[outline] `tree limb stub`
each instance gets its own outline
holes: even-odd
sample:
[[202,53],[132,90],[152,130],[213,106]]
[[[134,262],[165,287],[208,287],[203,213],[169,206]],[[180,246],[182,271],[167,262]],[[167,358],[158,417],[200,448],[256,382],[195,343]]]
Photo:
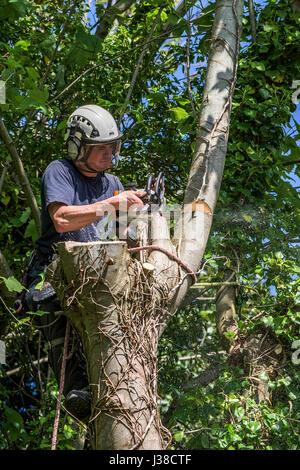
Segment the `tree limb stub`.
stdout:
[[230,269],[227,269],[224,274],[224,283],[221,287],[217,293],[216,298],[216,322],[218,331],[227,346],[229,347],[230,343],[236,339],[238,332],[238,328],[236,311],[235,307],[236,297],[236,286],[232,285],[226,285],[228,282],[236,280],[236,273]]

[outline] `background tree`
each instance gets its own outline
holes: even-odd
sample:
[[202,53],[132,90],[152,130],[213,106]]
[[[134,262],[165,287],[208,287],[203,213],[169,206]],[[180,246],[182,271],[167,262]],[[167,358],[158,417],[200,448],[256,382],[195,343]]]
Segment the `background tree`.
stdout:
[[[173,446],[191,448],[296,448],[298,444],[296,426],[299,415],[296,399],[297,369],[292,361],[293,345],[298,333],[297,291],[298,253],[296,244],[299,232],[295,211],[298,202],[296,190],[289,174],[298,159],[297,134],[289,123],[295,107],[292,98],[293,84],[299,73],[297,57],[298,13],[287,1],[267,3],[264,8],[256,6],[256,40],[253,44],[247,8],[243,18],[242,48],[234,99],[226,165],[213,225],[199,281],[207,285],[199,285],[189,291],[190,306],[172,319],[160,342],[159,383],[162,419],[173,434]],[[124,182],[135,180],[142,186],[149,171],[156,173],[163,167],[167,175],[168,201],[181,203],[189,172],[189,163],[196,139],[196,126],[206,73],[206,63],[214,13],[214,3],[203,9],[200,3],[182,2],[177,6],[170,2],[148,5],[144,2],[136,2],[118,14],[121,2],[101,4],[97,7],[98,25],[93,29],[86,21],[86,6],[78,3],[8,2],[1,3],[2,33],[2,80],[6,80],[6,104],[1,106],[5,126],[13,141],[38,204],[40,178],[49,161],[63,154],[62,137],[66,118],[76,105],[89,101],[107,106],[114,115],[121,115],[137,64],[161,8],[161,14],[140,66],[132,93],[121,124],[127,133],[118,172]],[[49,437],[53,426],[56,386],[47,377],[47,363],[38,360],[46,355],[40,336],[30,325],[31,313],[21,320],[13,317],[10,303],[3,296],[1,321],[7,325],[6,333],[7,365],[3,366],[2,395],[3,411],[2,448],[49,448]],[[1,199],[4,210],[0,234],[2,251],[15,277],[20,280],[22,267],[37,233],[33,210],[22,174],[11,163],[11,147],[1,145],[3,165]],[[94,36],[94,31],[111,8],[111,26],[104,37]],[[73,432],[66,420],[59,437],[59,446],[65,449]],[[227,290],[213,284],[226,280],[231,273],[230,281],[239,283]],[[223,312],[235,320],[229,329],[221,329]],[[221,341],[218,336],[214,313],[217,308]],[[16,290],[11,280],[1,284]]]

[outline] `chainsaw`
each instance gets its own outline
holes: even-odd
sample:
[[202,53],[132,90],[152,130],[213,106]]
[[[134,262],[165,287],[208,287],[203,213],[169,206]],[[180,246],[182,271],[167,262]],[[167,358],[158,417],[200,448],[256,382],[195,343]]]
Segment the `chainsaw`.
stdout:
[[[160,208],[164,202],[164,196],[165,188],[164,184],[165,180],[165,175],[161,171],[156,178],[152,175],[148,176],[146,187],[141,191],[145,191],[146,193],[141,199],[145,205],[144,207],[140,207],[129,213],[125,215],[125,221],[124,219],[124,215],[117,210],[118,225],[127,225],[127,236],[128,240],[135,244],[137,243],[138,239],[137,231],[136,230],[136,226],[130,226],[132,220],[136,219],[136,217],[142,217],[148,216],[152,209],[156,210]],[[130,190],[137,191],[138,189],[137,183],[129,183],[124,186],[125,190]],[[114,196],[118,195],[121,191],[115,191]]]
[[[146,193],[141,199],[146,206],[139,210],[139,212],[151,212],[151,205],[155,205],[159,206],[163,205],[164,199],[165,185],[164,187],[165,180],[165,176],[163,172],[160,172],[156,178],[154,175],[149,175],[147,181],[146,187],[141,191],[146,191]],[[137,183],[133,182],[125,185],[125,190],[131,190],[136,191],[138,190]],[[114,196],[118,195],[121,191],[115,191]]]

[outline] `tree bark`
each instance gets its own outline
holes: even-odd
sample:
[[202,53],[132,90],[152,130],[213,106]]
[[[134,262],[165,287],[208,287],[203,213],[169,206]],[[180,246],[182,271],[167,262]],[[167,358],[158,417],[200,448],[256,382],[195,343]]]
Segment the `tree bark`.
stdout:
[[[177,240],[174,240],[180,258],[196,272],[199,268],[206,246],[222,179],[228,140],[231,108],[231,104],[237,75],[238,58],[242,24],[243,0],[218,0],[216,4],[216,14],[212,34],[212,39],[207,68],[207,74],[198,126],[197,138],[188,181],[185,193],[183,215],[177,226]],[[183,300],[187,290],[191,283],[191,277],[187,276],[173,298],[172,311],[176,311]]]

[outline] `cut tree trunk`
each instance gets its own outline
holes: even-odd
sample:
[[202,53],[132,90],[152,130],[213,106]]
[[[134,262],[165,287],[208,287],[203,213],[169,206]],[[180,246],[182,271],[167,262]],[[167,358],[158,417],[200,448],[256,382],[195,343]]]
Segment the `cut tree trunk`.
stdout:
[[159,312],[165,301],[159,300],[158,287],[153,281],[152,273],[144,270],[141,263],[131,258],[125,242],[106,242],[84,243],[66,242],[58,245],[60,258],[49,266],[47,274],[60,298],[64,311],[81,338],[88,365],[88,372],[92,398],[92,412],[90,420],[91,441],[93,449],[163,449],[167,447],[170,435],[161,425],[157,400],[157,366],[156,353],[158,338],[158,328]]

